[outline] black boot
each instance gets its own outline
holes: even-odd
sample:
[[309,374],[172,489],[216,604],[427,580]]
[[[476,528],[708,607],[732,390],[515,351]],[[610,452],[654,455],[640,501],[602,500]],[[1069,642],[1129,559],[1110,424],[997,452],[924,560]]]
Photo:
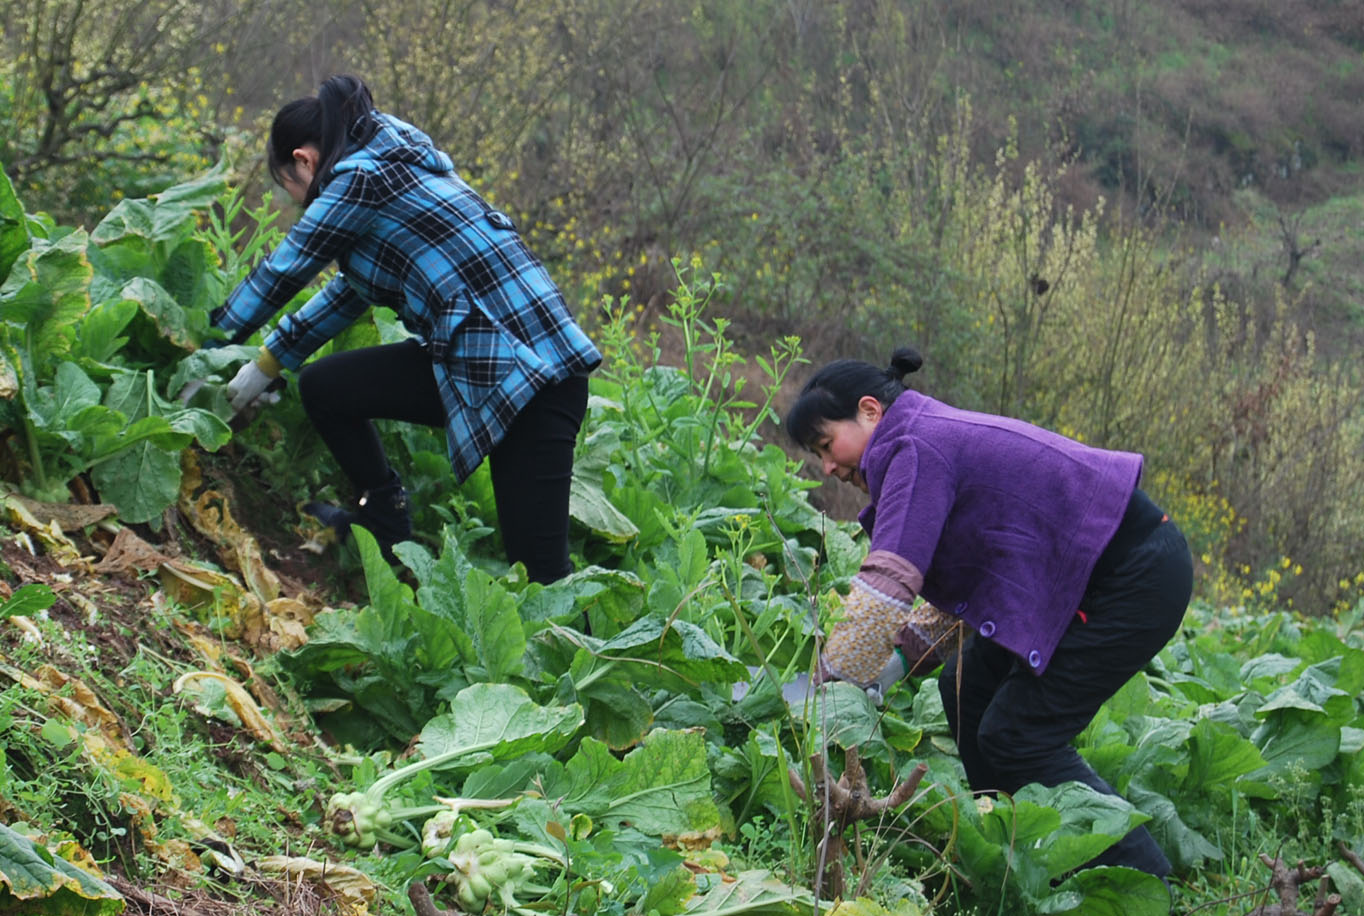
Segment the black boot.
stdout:
[[411,516],[406,492],[396,474],[390,471],[389,481],[382,486],[365,491],[358,497],[353,510],[327,503],[314,501],[306,504],[302,510],[332,528],[341,542],[348,538],[352,524],[362,525],[375,537],[386,561],[396,563],[392,545],[411,538]]

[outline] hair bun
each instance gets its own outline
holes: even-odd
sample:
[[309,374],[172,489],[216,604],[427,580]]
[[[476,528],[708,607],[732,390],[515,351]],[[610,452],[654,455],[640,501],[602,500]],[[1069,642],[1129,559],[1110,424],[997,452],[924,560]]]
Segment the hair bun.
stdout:
[[923,356],[916,350],[909,347],[897,348],[892,354],[889,367],[886,374],[896,380],[900,380],[906,375],[916,371],[923,365]]

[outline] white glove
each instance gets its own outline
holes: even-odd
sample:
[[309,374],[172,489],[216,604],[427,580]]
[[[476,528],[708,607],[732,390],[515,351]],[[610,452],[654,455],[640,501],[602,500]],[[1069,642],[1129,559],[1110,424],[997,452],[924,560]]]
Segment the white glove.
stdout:
[[256,361],[251,361],[242,366],[227,386],[227,393],[233,410],[239,412],[257,400],[274,379],[263,371]]
[[868,695],[878,707],[883,703],[885,694],[897,683],[905,677],[906,669],[903,658],[899,652],[894,652],[876,680],[865,688]]

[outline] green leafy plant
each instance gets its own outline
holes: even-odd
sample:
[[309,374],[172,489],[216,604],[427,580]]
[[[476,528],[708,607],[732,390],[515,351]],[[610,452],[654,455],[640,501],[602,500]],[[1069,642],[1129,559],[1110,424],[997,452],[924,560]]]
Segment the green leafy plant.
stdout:
[[[210,451],[221,447],[231,436],[226,423],[213,412],[173,402],[158,389],[154,368],[134,368],[140,359],[160,360],[193,346],[194,328],[206,325],[204,313],[185,310],[159,280],[178,286],[187,298],[208,296],[202,281],[212,276],[202,245],[191,239],[195,209],[211,201],[221,188],[221,175],[211,174],[160,194],[155,201],[125,201],[89,236],[79,230],[49,237],[33,234],[16,254],[0,291],[0,373],[10,384],[0,387],[0,421],[19,432],[28,466],[21,483],[32,496],[65,502],[69,479],[88,472],[127,522],[154,520],[179,492],[179,453],[193,442]],[[132,345],[140,334],[145,345]]]

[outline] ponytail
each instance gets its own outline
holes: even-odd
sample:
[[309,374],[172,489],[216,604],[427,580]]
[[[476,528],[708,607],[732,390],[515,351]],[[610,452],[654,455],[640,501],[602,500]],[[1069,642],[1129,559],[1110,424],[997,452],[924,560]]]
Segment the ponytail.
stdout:
[[825,365],[806,383],[796,401],[787,412],[785,423],[787,433],[794,442],[804,447],[811,447],[827,423],[855,418],[860,399],[868,395],[876,398],[887,409],[905,389],[904,376],[919,370],[924,360],[917,350],[907,347],[894,350],[888,368],[883,369],[859,360],[838,360]]
[[273,179],[280,184],[283,175],[292,175],[294,150],[311,143],[319,149],[319,163],[305,197],[305,203],[309,203],[317,197],[336,164],[353,144],[365,144],[379,128],[372,114],[374,106],[371,94],[364,82],[355,76],[337,75],[323,82],[316,96],[306,97],[289,102],[279,110],[272,124],[268,149],[268,168]]

